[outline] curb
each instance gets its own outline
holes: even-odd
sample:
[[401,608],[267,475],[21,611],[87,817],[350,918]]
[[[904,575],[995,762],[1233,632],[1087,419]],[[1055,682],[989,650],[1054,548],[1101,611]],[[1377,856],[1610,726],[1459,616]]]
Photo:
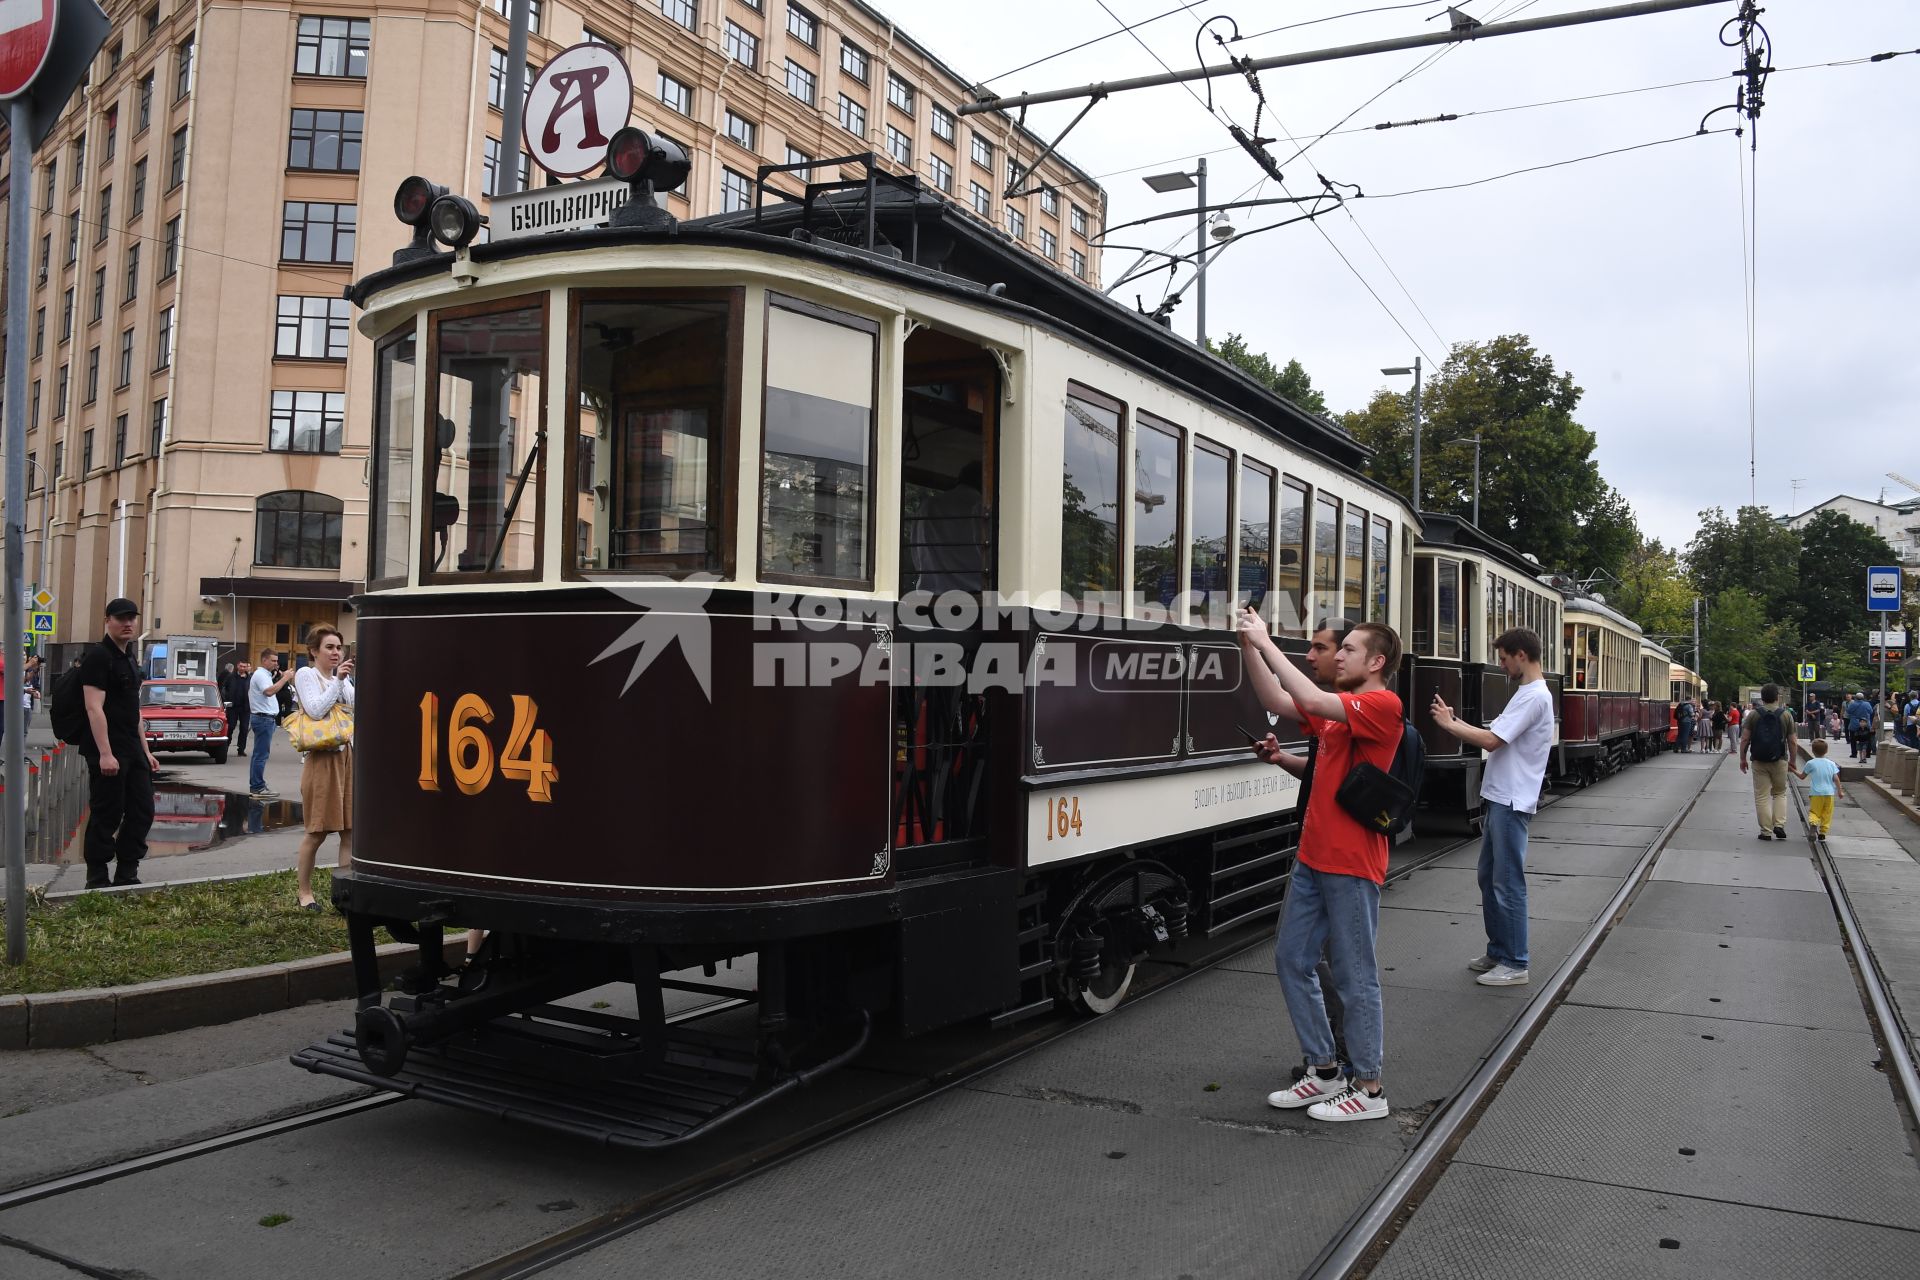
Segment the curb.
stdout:
[[[80,897],[87,894],[142,895],[159,891],[233,882],[251,879],[295,869],[290,862],[287,867],[190,877],[184,879],[144,881],[137,884],[103,886],[91,889],[82,888],[66,889],[44,893],[44,899],[49,902],[58,902]],[[337,862],[333,864],[316,864],[316,870],[337,872],[339,868]]]
[[[344,952],[270,965],[107,988],[0,996],[0,1050],[70,1048],[224,1023],[315,1002],[350,998],[355,992],[350,953]],[[382,979],[388,979],[409,965],[419,949],[412,944],[392,943],[377,948]],[[457,964],[465,955],[465,935],[460,933],[445,941],[450,963]]]
[[1920,823],[1920,805],[1916,805],[1915,800],[1920,798],[1909,799],[1905,792],[1896,789],[1879,777],[1867,777],[1865,781],[1900,810],[1903,815],[1912,822]]

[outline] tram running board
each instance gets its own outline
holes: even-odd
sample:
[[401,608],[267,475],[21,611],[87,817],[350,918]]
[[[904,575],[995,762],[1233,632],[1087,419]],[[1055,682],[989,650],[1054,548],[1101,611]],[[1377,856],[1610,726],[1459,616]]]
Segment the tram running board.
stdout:
[[378,1075],[362,1064],[351,1032],[338,1033],[291,1055],[292,1065],[388,1091],[555,1131],[608,1146],[658,1150],[691,1140],[853,1059],[866,1046],[872,1019],[864,1014],[850,1045],[817,1064],[761,1081],[752,1045],[691,1030],[671,1031],[663,1063],[616,1076],[598,1072],[543,1073],[532,1070],[524,1053],[493,1051],[487,1042],[495,1036],[526,1036],[533,1025],[522,1019],[503,1019],[476,1033],[463,1033],[437,1045],[413,1045],[402,1068],[392,1076]]

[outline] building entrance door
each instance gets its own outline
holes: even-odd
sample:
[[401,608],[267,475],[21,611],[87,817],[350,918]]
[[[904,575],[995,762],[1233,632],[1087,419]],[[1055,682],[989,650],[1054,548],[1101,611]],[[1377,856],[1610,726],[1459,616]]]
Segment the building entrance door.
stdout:
[[271,648],[278,652],[284,669],[297,665],[296,658],[305,658],[305,637],[313,627],[322,623],[337,625],[337,606],[322,602],[255,600],[248,603],[249,616],[247,661],[257,663],[261,650]]

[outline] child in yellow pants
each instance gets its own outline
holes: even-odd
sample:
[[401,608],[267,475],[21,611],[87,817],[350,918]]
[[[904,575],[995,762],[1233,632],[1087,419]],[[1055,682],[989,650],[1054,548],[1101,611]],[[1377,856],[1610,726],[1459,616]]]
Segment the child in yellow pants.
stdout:
[[1839,779],[1839,765],[1826,758],[1828,743],[1823,739],[1815,739],[1811,744],[1813,758],[1809,760],[1804,770],[1794,770],[1796,774],[1809,782],[1809,819],[1824,838],[1831,828],[1836,798],[1842,794]]

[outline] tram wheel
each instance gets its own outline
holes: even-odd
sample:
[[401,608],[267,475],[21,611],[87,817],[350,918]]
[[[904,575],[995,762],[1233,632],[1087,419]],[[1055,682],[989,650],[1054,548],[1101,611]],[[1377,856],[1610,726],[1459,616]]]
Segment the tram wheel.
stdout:
[[1133,959],[1113,936],[1113,929],[1103,921],[1069,933],[1074,961],[1061,975],[1061,986],[1066,1002],[1075,1012],[1088,1017],[1100,1016],[1110,1012],[1121,1004],[1130,988],[1137,966]]

